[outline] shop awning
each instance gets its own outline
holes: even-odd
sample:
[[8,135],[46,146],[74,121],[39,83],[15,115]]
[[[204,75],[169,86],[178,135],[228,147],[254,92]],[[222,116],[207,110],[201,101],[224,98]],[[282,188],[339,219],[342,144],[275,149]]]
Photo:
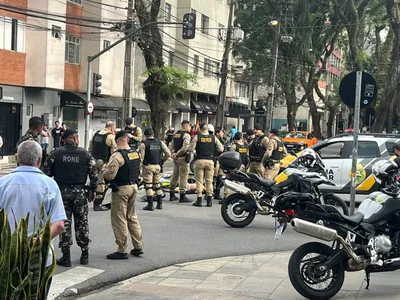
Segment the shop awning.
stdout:
[[191,106],[192,110],[200,114],[206,113],[206,112],[203,107],[201,103],[193,97],[191,97],[190,103],[191,101]]
[[191,109],[189,103],[182,98],[181,97],[177,97],[176,99],[172,101],[171,106],[175,108],[178,112],[191,112]]
[[139,99],[132,99],[132,106],[135,107],[138,112],[150,112],[150,108],[148,103],[147,102],[147,101]]
[[[106,96],[95,96],[91,95],[91,102],[93,102],[95,109],[98,108],[103,109],[118,110],[122,108],[122,97]],[[87,95],[84,93],[62,92],[61,97],[61,107],[65,107],[84,108],[86,107],[87,99]]]
[[214,103],[208,100],[206,95],[202,94],[198,94],[198,98],[197,99],[198,101],[201,105],[203,107],[204,113],[211,114],[215,114],[217,109],[216,105],[214,105]]

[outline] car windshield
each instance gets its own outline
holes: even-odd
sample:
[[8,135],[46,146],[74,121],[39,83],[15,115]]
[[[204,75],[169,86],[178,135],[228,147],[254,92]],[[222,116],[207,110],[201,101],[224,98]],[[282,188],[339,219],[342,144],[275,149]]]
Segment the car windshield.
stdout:
[[291,132],[293,133],[289,133],[286,137],[291,138],[304,138],[302,139],[306,138],[306,133],[298,132]]

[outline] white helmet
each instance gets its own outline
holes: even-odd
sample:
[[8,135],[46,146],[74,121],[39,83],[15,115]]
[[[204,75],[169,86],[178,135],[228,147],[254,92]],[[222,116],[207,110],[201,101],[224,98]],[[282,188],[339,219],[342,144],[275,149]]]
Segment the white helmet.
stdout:
[[214,133],[215,131],[214,126],[212,124],[208,124],[208,130],[209,132]]
[[314,150],[310,148],[306,148],[301,154],[298,159],[300,164],[306,167],[314,167],[315,164],[317,159],[317,156]]
[[387,182],[394,179],[398,171],[398,167],[396,163],[394,161],[390,160],[382,160],[375,163],[372,168],[372,173],[376,179],[377,183],[381,184],[383,182]]

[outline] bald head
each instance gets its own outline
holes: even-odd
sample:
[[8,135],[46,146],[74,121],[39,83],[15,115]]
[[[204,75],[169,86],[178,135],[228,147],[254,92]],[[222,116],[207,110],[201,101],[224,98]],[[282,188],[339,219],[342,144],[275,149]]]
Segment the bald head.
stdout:
[[109,132],[110,130],[110,132],[114,130],[115,126],[114,127],[114,122],[112,121],[107,121],[105,127]]
[[17,151],[17,159],[18,163],[22,166],[30,166],[39,167],[41,162],[42,156],[42,149],[41,147],[36,141],[32,140],[27,140],[19,145]]

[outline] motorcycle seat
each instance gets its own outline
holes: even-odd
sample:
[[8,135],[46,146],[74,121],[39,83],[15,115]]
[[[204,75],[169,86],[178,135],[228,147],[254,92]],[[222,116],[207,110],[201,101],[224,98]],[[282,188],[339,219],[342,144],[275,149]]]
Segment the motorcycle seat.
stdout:
[[359,212],[355,213],[355,214],[351,216],[347,216],[343,215],[343,219],[347,220],[348,221],[358,225],[359,224],[363,221],[364,217],[364,214],[360,212]]
[[256,180],[261,184],[267,187],[271,187],[271,186],[275,185],[276,181],[272,180],[268,180],[261,177],[257,174],[251,173],[247,173],[247,175],[251,178]]

